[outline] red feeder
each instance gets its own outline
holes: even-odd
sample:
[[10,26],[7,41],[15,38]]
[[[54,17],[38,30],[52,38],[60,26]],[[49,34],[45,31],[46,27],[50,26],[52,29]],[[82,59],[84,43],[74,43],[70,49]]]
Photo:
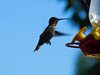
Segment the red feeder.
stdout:
[[86,56],[90,57],[99,58],[100,58],[100,40],[96,40],[93,36],[94,35],[89,34],[88,37],[87,35],[83,42],[81,42],[79,48],[80,46],[80,48]]

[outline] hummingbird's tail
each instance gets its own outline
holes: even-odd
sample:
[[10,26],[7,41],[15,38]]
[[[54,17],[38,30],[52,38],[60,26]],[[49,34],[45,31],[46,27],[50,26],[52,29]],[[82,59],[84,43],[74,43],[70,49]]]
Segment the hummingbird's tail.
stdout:
[[37,46],[34,51],[34,52],[40,50],[38,49],[42,46],[41,45],[37,45]]

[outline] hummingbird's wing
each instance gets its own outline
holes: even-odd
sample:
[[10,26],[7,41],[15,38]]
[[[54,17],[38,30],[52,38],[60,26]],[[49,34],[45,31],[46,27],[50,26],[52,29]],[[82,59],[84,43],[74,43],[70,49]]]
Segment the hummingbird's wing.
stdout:
[[67,35],[68,36],[70,34],[66,34],[58,31],[55,31],[55,33],[54,37],[58,36],[56,37],[61,36],[66,36]]

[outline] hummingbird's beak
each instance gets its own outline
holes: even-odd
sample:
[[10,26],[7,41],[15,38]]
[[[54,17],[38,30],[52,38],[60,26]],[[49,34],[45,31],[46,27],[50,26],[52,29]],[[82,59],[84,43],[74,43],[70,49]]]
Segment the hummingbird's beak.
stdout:
[[62,19],[58,19],[61,20],[66,20],[71,18],[60,18]]

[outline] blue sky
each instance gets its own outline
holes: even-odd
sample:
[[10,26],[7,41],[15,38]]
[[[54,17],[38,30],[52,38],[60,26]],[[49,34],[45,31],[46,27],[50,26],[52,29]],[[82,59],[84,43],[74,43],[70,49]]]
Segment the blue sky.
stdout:
[[71,36],[67,36],[54,38],[51,40],[52,45],[51,46],[47,45],[46,44],[42,46],[38,52],[34,53],[33,52],[37,44],[39,39],[39,35],[43,32],[43,30],[47,27],[49,18],[53,16],[60,18],[64,18],[69,17],[73,14],[72,13],[70,10],[68,13],[63,13],[63,9],[65,5],[65,3],[63,2],[59,2],[55,0],[1,0],[0,3],[0,75],[74,75],[77,64],[76,66],[77,53],[78,55],[81,51],[78,49],[67,48],[65,45],[66,43],[71,41],[74,36],[78,31],[78,27],[74,28],[71,25],[71,20],[65,21],[59,21],[58,25],[56,29],[62,32],[69,33],[73,34]]

